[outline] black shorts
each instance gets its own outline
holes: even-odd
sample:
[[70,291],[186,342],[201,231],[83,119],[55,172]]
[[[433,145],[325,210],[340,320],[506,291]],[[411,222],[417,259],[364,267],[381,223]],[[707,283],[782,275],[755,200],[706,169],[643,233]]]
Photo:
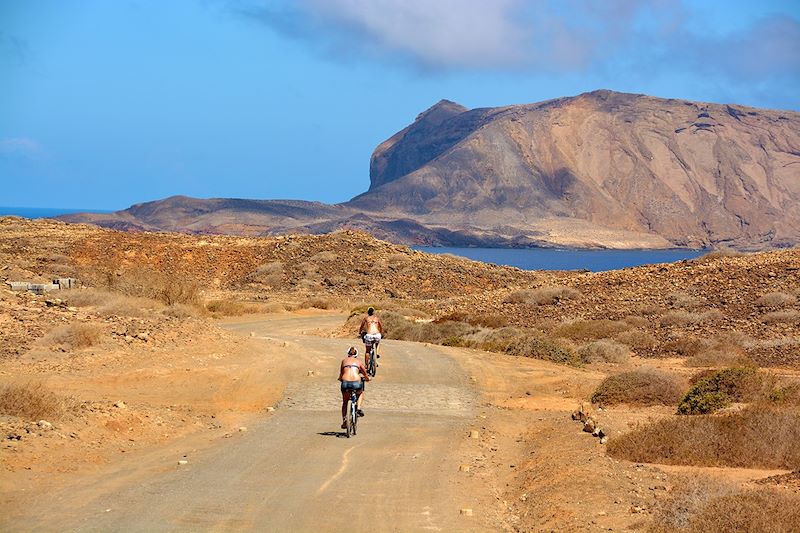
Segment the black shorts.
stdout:
[[341,381],[341,392],[345,392],[349,390],[354,390],[356,391],[364,389],[364,383],[361,381]]

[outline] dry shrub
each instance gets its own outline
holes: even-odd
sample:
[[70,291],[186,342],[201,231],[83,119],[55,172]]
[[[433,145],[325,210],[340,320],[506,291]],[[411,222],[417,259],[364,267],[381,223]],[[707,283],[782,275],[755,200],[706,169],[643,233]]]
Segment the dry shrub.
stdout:
[[606,362],[613,363],[624,363],[629,361],[631,353],[627,345],[608,339],[602,339],[582,346],[578,348],[577,352],[583,362],[588,363]]
[[697,263],[704,263],[723,258],[740,257],[747,255],[747,254],[739,251],[727,248],[721,248],[690,260],[690,262]]
[[694,296],[684,292],[673,292],[667,295],[667,300],[671,306],[678,308],[683,308],[687,309],[699,307],[705,304],[706,302],[705,298]]
[[685,326],[699,324],[708,324],[718,322],[722,320],[724,316],[719,310],[714,309],[700,313],[691,312],[680,310],[670,311],[661,318],[661,326]]
[[695,355],[688,357],[684,364],[689,367],[716,367],[727,366],[750,367],[757,366],[755,362],[747,355],[744,349],[737,345],[724,343],[714,343],[710,346],[704,349],[699,350]]
[[684,389],[680,381],[675,377],[651,367],[642,367],[631,371],[625,372],[607,377],[597,388],[591,397],[591,402],[603,405],[625,404],[646,406],[655,405],[673,405],[681,398]]
[[502,352],[512,355],[539,359],[563,364],[578,365],[582,362],[572,345],[562,340],[550,338],[539,331],[513,327],[506,327],[498,329],[482,331],[472,336],[470,345],[489,351]]
[[580,292],[574,288],[561,286],[548,286],[535,289],[529,289],[514,291],[504,300],[508,303],[521,303],[537,305],[547,305],[556,304],[565,300],[577,299],[581,296]]
[[650,533],[658,533],[692,531],[691,526],[692,518],[698,515],[709,502],[715,499],[732,493],[735,489],[732,484],[719,482],[706,477],[696,476],[676,476],[674,483],[674,489],[668,493],[668,497],[657,501],[654,511],[654,519],[649,529]]
[[12,384],[4,385],[0,390],[0,415],[8,415],[30,420],[47,419],[57,419],[64,413],[66,401],[39,383],[29,383],[24,385]]
[[324,250],[312,256],[311,259],[315,261],[324,262],[328,262],[337,261],[339,258],[338,254],[330,250]]
[[734,367],[715,371],[703,371],[692,378],[693,385],[678,405],[678,413],[694,415],[711,413],[725,407],[734,401],[744,402],[756,399],[764,387],[764,377],[755,367]]
[[508,320],[504,315],[484,313],[480,314],[469,314],[465,312],[459,312],[458,311],[438,318],[433,322],[440,323],[446,321],[457,321],[466,322],[473,325],[491,328],[500,328],[508,325]]
[[89,347],[96,344],[101,339],[101,329],[98,325],[76,322],[74,323],[58,326],[53,329],[42,339],[42,343],[47,346],[60,347],[67,349],[79,349]]
[[774,311],[764,315],[761,320],[767,324],[779,324],[783,323],[788,324],[795,324],[800,323],[800,311],[791,309],[791,310]]
[[592,340],[606,338],[610,338],[632,328],[629,324],[624,321],[603,319],[599,320],[584,320],[580,319],[562,323],[555,327],[552,331],[553,336],[577,340]]
[[337,302],[331,298],[317,297],[311,297],[299,303],[299,308],[303,309],[310,308],[322,309],[325,310],[334,308],[337,306]]
[[793,305],[797,302],[797,298],[793,295],[780,292],[770,292],[759,297],[755,302],[756,305],[762,307],[784,307]]
[[280,287],[283,283],[284,273],[284,267],[283,263],[279,261],[267,263],[258,266],[252,274],[252,278],[259,282],[274,288]]
[[409,261],[409,255],[402,253],[394,253],[388,255],[385,260],[388,265],[396,266],[405,263]]
[[662,307],[661,307],[656,304],[650,303],[648,304],[644,304],[636,308],[635,312],[639,315],[647,316],[660,315],[663,311]]
[[633,461],[682,465],[777,469],[796,469],[800,464],[800,414],[795,410],[781,409],[765,405],[747,407],[741,411],[714,415],[669,418],[646,424],[609,442],[607,450],[609,455]]
[[773,403],[783,406],[787,406],[800,407],[800,383],[794,381],[782,384],[775,387],[768,392],[768,400]]
[[771,488],[763,488],[740,491],[732,484],[698,476],[679,476],[674,483],[674,489],[670,492],[668,497],[657,502],[654,512],[653,522],[649,528],[650,533],[709,532],[729,532],[738,531],[775,533],[789,531],[800,531],[800,495],[788,493]]
[[60,293],[61,298],[69,305],[80,307],[95,307],[98,313],[108,316],[129,316],[136,317],[145,316],[162,307],[162,302],[148,298],[127,295],[99,289],[73,289]]
[[246,314],[258,313],[259,309],[257,306],[243,302],[232,300],[212,300],[207,302],[205,307],[209,312],[224,316],[240,316]]
[[175,318],[182,319],[199,316],[200,312],[198,307],[182,304],[174,304],[166,307],[161,311],[164,315]]
[[565,342],[547,337],[540,331],[511,327],[505,327],[497,329],[483,328],[461,321],[423,322],[413,322],[401,315],[391,312],[385,312],[380,315],[387,338],[456,346],[471,347],[518,356],[534,358],[565,364],[580,365],[580,359],[572,346]]
[[642,317],[638,316],[627,316],[624,318],[624,322],[633,328],[645,328],[650,325],[651,321]]
[[626,331],[614,336],[615,340],[628,346],[638,355],[648,355],[654,352],[658,345],[657,339],[651,334],[647,332],[635,329],[633,330]]
[[99,282],[108,290],[131,296],[147,298],[157,300],[167,305],[178,303],[192,305],[200,305],[200,291],[196,282],[176,275],[169,275],[160,271],[141,267],[143,268],[132,268],[119,271],[107,271]]
[[664,350],[668,352],[673,352],[686,357],[691,357],[707,349],[710,345],[710,341],[693,336],[682,336],[671,339],[664,344]]
[[285,304],[278,302],[269,302],[261,306],[262,312],[267,313],[279,313],[283,312],[287,310]]
[[714,499],[695,517],[691,521],[691,528],[695,531],[735,531],[740,532],[749,531],[763,533],[778,533],[794,531],[800,531],[800,495],[789,493],[775,489],[748,490]]

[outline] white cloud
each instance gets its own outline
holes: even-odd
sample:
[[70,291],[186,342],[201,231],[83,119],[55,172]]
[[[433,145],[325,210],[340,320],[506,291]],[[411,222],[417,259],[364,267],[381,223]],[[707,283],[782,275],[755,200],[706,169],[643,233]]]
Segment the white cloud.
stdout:
[[469,67],[508,66],[524,62],[530,38],[529,30],[514,17],[521,0],[440,0],[435,2],[424,0],[303,0],[304,9],[320,23],[333,23],[340,30],[365,39],[368,45],[391,51],[406,53],[428,66]]

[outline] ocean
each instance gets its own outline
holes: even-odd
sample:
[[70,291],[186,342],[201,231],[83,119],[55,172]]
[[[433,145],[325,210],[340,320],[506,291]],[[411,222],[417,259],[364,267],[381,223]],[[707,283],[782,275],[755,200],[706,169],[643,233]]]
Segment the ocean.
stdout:
[[60,215],[86,212],[95,213],[111,213],[111,210],[83,209],[59,208],[44,208],[22,207],[10,207],[0,206],[0,216],[6,216],[11,215],[34,219],[37,218],[45,218],[54,217]]
[[706,250],[670,249],[664,250],[583,250],[532,248],[520,249],[478,248],[436,247],[413,247],[418,250],[436,254],[451,254],[483,262],[516,267],[525,270],[578,270],[601,271],[614,270],[647,264],[666,263],[695,258],[708,252]]
[[[665,250],[582,250],[537,248],[519,249],[439,247],[413,247],[418,250],[436,254],[448,253],[483,262],[511,266],[527,270],[575,270],[606,271],[647,264],[675,262],[696,257],[707,252],[703,250],[671,249]],[[0,205],[0,216],[12,215],[30,218],[45,218],[80,212],[111,213],[111,210],[59,208],[7,207]]]

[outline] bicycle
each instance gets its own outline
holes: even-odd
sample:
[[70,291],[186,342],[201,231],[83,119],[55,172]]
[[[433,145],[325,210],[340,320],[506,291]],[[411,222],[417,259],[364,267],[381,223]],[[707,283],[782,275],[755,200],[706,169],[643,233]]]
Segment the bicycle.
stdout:
[[351,390],[347,408],[347,414],[345,420],[346,437],[350,438],[351,435],[356,436],[358,418],[357,407],[357,402],[358,396],[355,390]]
[[375,349],[376,345],[375,343],[370,343],[372,344],[365,345],[365,352],[368,357],[367,374],[371,377],[375,377],[377,371],[378,363],[377,361],[378,355]]

